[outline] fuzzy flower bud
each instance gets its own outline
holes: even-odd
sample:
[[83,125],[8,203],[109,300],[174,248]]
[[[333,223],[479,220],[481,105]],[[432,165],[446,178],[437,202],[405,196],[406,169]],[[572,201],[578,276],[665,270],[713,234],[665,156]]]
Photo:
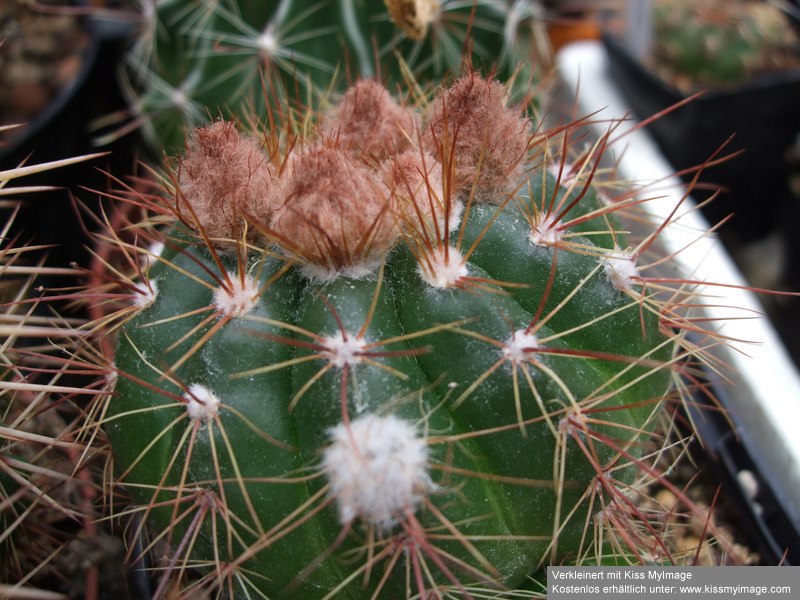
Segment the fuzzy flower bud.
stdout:
[[371,272],[383,259],[398,237],[396,225],[386,190],[367,166],[333,144],[317,144],[293,159],[280,189],[283,202],[275,211],[271,227],[283,245],[299,258],[305,267],[306,273],[321,279],[331,278],[340,273],[357,277]]
[[212,124],[195,130],[179,168],[179,193],[176,199],[176,208],[187,223],[196,230],[203,230],[211,239],[238,239],[242,233],[246,214],[253,215],[261,220],[267,219],[270,212],[270,196],[273,180],[268,157],[256,140],[238,131],[232,122],[218,121]]
[[[457,226],[463,209],[462,203],[448,194],[444,184],[441,165],[432,154],[414,149],[410,149],[393,156],[382,165],[382,177],[392,195],[395,208],[406,230],[410,230],[411,234],[419,233],[430,239],[435,239],[437,234],[441,236],[447,226],[451,230]],[[446,211],[449,218],[445,219]]]
[[399,105],[382,85],[373,80],[367,79],[358,82],[349,88],[323,128],[324,132],[338,138],[339,143],[344,147],[359,151],[365,155],[383,159],[408,147],[410,138],[417,129],[417,117],[410,108]]
[[457,192],[467,194],[475,187],[480,199],[502,201],[498,195],[514,189],[523,174],[524,162],[530,135],[530,123],[522,113],[506,105],[506,91],[502,84],[494,80],[487,80],[474,72],[457,80],[434,99],[423,135],[423,145],[439,158],[444,165],[454,170],[454,187]]

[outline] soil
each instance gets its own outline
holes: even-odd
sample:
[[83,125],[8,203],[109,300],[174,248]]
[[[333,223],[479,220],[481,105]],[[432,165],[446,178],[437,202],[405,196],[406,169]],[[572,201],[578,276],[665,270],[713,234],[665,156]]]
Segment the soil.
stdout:
[[30,0],[4,0],[0,5],[0,71],[3,75],[0,87],[0,126],[30,122],[35,119],[60,92],[68,87],[80,70],[83,54],[89,43],[88,36],[81,26],[79,17],[54,10],[47,11],[44,5],[41,11],[32,6]]
[[755,549],[752,541],[740,525],[744,516],[740,506],[731,500],[724,486],[705,468],[696,464],[689,455],[682,455],[671,469],[669,480],[681,493],[661,483],[656,483],[648,490],[649,496],[642,501],[641,510],[666,511],[671,516],[672,526],[665,542],[671,554],[679,564],[698,566],[733,566],[770,564]]

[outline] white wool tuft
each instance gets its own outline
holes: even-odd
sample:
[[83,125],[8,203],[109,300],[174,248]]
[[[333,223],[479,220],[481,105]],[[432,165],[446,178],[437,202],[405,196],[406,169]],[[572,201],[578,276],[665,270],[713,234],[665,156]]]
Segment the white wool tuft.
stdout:
[[300,274],[313,283],[318,284],[326,284],[331,283],[342,277],[355,280],[363,280],[374,276],[383,262],[384,256],[379,260],[369,257],[363,257],[360,261],[350,265],[339,267],[328,265],[318,265],[310,262],[306,263],[300,263],[298,266]]
[[558,227],[558,223],[555,215],[549,214],[541,215],[537,222],[533,225],[528,238],[535,244],[541,246],[553,246],[559,243],[562,238],[562,234]]
[[362,359],[359,353],[363,352],[367,344],[364,340],[352,335],[345,336],[341,331],[337,331],[334,335],[327,337],[323,343],[325,348],[322,353],[334,366],[341,368],[346,365],[350,366],[359,363]]
[[200,384],[190,384],[188,391],[184,396],[186,403],[186,410],[191,420],[211,420],[216,417],[221,403],[217,396],[206,387]]
[[190,106],[191,102],[189,97],[186,93],[182,85],[181,87],[172,89],[168,94],[171,101],[171,105],[181,110],[186,110]]
[[382,416],[368,414],[353,420],[349,425],[341,424],[330,430],[332,444],[324,451],[323,467],[330,483],[332,496],[336,499],[341,523],[345,526],[359,517],[368,524],[384,529],[394,526],[406,510],[415,511],[426,492],[434,488],[428,473],[428,447],[424,438],[418,437],[415,427],[409,423],[392,415]]
[[618,251],[608,255],[604,258],[603,267],[608,278],[614,287],[618,290],[623,291],[627,291],[631,290],[635,282],[639,278],[639,273],[636,264],[636,257],[632,254],[628,252]]
[[223,287],[217,288],[214,292],[214,305],[219,312],[226,316],[235,317],[239,317],[247,314],[253,310],[260,302],[259,293],[260,289],[254,279],[247,274],[243,280],[236,274],[229,273],[228,278],[230,282],[230,290]]
[[453,287],[464,277],[468,276],[468,270],[461,254],[455,247],[449,247],[446,256],[444,247],[435,248],[428,256],[426,260],[421,261],[418,268],[421,278],[432,287],[443,288]]
[[465,208],[464,203],[459,200],[452,200],[447,221],[443,210],[439,222],[440,230],[444,230],[445,224],[449,225],[449,229],[450,233],[456,232],[459,228],[464,217]]
[[505,343],[503,350],[504,357],[516,364],[529,362],[532,355],[531,349],[538,347],[538,341],[535,335],[528,332],[524,328],[515,331]]
[[267,29],[260,34],[257,39],[257,45],[263,57],[268,58],[274,57],[280,49],[277,38],[271,29]]
[[139,308],[142,309],[149,307],[155,302],[158,294],[158,288],[155,281],[144,282],[140,287],[136,287],[137,293],[134,299],[134,305]]

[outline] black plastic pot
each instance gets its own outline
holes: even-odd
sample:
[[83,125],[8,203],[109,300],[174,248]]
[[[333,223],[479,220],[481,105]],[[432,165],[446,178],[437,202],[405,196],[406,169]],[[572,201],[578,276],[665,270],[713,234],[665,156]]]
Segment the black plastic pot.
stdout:
[[[722,201],[711,204],[706,211],[710,221],[716,221],[732,212],[736,213],[741,236],[744,240],[759,238],[790,216],[800,216],[787,188],[790,167],[786,159],[786,150],[794,144],[800,131],[800,70],[785,73],[765,75],[732,89],[708,90],[704,95],[673,111],[649,125],[648,129],[671,164],[678,170],[689,168],[702,164],[733,135],[722,155],[744,149],[744,154],[709,170],[703,175],[703,180],[720,184],[728,189]],[[606,36],[603,41],[608,54],[610,75],[639,118],[649,117],[685,99],[685,95],[664,82],[640,63],[613,36]]]
[[[108,150],[109,155],[103,158],[14,180],[14,185],[54,186],[60,188],[50,192],[27,194],[23,197],[22,209],[15,219],[10,235],[17,238],[16,244],[46,244],[55,247],[49,253],[47,264],[51,266],[66,266],[75,261],[85,265],[87,236],[68,193],[82,187],[100,190],[108,189],[107,173],[129,173],[135,161],[133,157],[134,141],[130,137],[100,148],[95,142],[98,132],[90,129],[93,120],[124,108],[125,101],[117,85],[117,67],[130,31],[130,23],[96,17],[89,14],[81,19],[90,40],[82,58],[82,65],[75,79],[53,99],[46,109],[24,127],[16,137],[7,138],[0,150],[0,170],[12,169],[22,164],[36,164]],[[81,200],[96,203],[96,194],[81,193]],[[65,283],[57,279],[46,283],[48,288]]]
[[764,464],[758,464],[737,430],[732,427],[731,421],[718,407],[731,405],[726,392],[726,384],[710,371],[705,371],[719,405],[714,404],[703,394],[695,394],[692,402],[684,403],[683,407],[691,421],[692,427],[686,430],[687,435],[697,435],[689,449],[692,457],[721,489],[725,509],[732,513],[729,518],[741,524],[742,534],[766,565],[800,565],[800,524],[796,520],[796,499],[787,496],[777,483],[779,478]]
[[[775,235],[786,245],[785,268],[777,287],[793,290],[800,289],[800,244],[798,225],[800,221],[800,200],[790,187],[790,176],[800,176],[800,166],[789,164],[787,150],[800,142],[800,70],[785,73],[765,75],[732,89],[712,90],[651,123],[647,128],[677,172],[702,164],[732,136],[722,155],[742,150],[743,154],[710,168],[702,174],[701,181],[722,186],[724,193],[715,201],[703,207],[704,216],[713,224],[734,213],[734,217],[718,233],[735,261],[746,245]],[[637,117],[646,118],[675,105],[687,98],[643,66],[614,37],[606,35],[603,41],[608,57],[609,74]],[[765,307],[796,363],[800,366],[800,300],[796,297],[767,302]],[[702,201],[711,192],[697,188],[692,195]],[[688,183],[690,174],[683,177]]]
[[[796,233],[800,217],[800,200],[788,189],[792,166],[785,160],[785,149],[795,143],[800,127],[800,73],[789,73],[757,79],[735,89],[712,91],[646,126],[675,171],[696,166],[708,159],[732,134],[736,135],[723,154],[742,149],[746,152],[727,163],[707,169],[700,180],[724,185],[728,190],[703,211],[712,223],[733,212],[736,216],[720,230],[720,237],[735,260],[743,244],[777,232],[789,246],[788,266],[781,284],[787,289],[800,290],[800,236]],[[742,400],[732,401],[728,382],[720,381],[718,375],[709,371],[709,388],[720,405],[710,402],[703,392],[685,405],[700,443],[692,446],[692,455],[721,487],[721,498],[725,499],[733,522],[741,524],[741,533],[765,564],[800,564],[800,527],[797,498],[780,478],[781,472],[765,444],[756,443],[747,412],[740,411]],[[686,99],[684,95],[672,88],[634,59],[618,41],[610,37],[604,38],[606,72],[637,117],[645,119]],[[767,313],[795,361],[800,366],[800,301],[796,298],[763,297],[769,302]],[[693,190],[694,199],[703,199],[706,190]],[[733,411],[729,417],[720,412],[719,406]]]

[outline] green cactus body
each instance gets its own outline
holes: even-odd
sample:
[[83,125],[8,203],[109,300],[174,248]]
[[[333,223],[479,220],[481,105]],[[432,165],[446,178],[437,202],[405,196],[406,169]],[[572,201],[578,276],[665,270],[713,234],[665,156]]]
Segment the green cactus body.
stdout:
[[359,77],[379,77],[390,85],[407,82],[411,76],[423,84],[458,71],[463,63],[467,38],[472,48],[470,59],[476,68],[495,68],[504,80],[518,69],[517,79],[528,86],[534,64],[534,6],[519,2],[510,8],[504,0],[484,0],[475,3],[450,0],[339,0],[258,2],[235,0],[216,0],[201,4],[179,0],[158,1],[143,18],[142,31],[128,58],[131,96],[147,135],[159,152],[179,153],[190,130],[220,115],[239,120],[252,113],[263,114],[266,98],[280,105],[288,96],[306,104],[316,104],[315,90],[328,90],[335,74],[342,83]]
[[[398,198],[413,187],[403,177],[390,195],[392,207],[365,225],[366,237],[336,238],[343,223],[312,222],[313,244],[302,249],[303,232],[285,232],[286,207],[302,212],[299,178],[312,158],[324,170],[326,154],[371,173],[382,165],[425,153],[392,154],[382,163],[331,142],[312,142],[274,173],[280,199],[269,225],[250,224],[272,241],[244,249],[243,242],[210,242],[221,237],[199,222],[199,210],[173,205],[185,222],[171,231],[165,251],[138,286],[135,314],[121,329],[115,362],[119,377],[104,418],[121,478],[158,533],[175,547],[181,566],[195,566],[205,585],[235,586],[234,597],[257,590],[271,597],[402,597],[444,588],[468,598],[475,586],[498,590],[518,587],[543,563],[590,559],[613,550],[595,531],[603,511],[624,501],[622,491],[642,472],[637,465],[669,384],[676,340],[660,327],[660,316],[634,286],[635,270],[616,269],[614,261],[633,263],[620,249],[614,206],[601,201],[579,171],[567,185],[529,148],[526,121],[517,115],[507,129],[521,136],[526,157],[511,188],[474,190],[484,173],[454,186],[468,167],[459,155],[433,154],[454,169],[435,195],[429,190],[403,209]],[[360,272],[357,261],[373,262],[377,234],[391,214],[400,224],[398,242],[386,244],[377,265]],[[501,86],[468,75],[466,87],[492,93]],[[425,181],[433,187],[432,165],[420,164],[404,173],[429,173]],[[486,121],[500,133],[511,110]],[[479,163],[494,165],[491,146],[476,154]],[[467,153],[470,145],[441,144],[432,146]],[[345,191],[349,203],[374,201]],[[435,132],[435,112],[429,111],[425,128]],[[328,245],[320,258],[312,252],[321,239]],[[424,198],[438,205],[425,214]],[[183,179],[186,196],[195,189]],[[243,241],[253,233],[235,230]]]

